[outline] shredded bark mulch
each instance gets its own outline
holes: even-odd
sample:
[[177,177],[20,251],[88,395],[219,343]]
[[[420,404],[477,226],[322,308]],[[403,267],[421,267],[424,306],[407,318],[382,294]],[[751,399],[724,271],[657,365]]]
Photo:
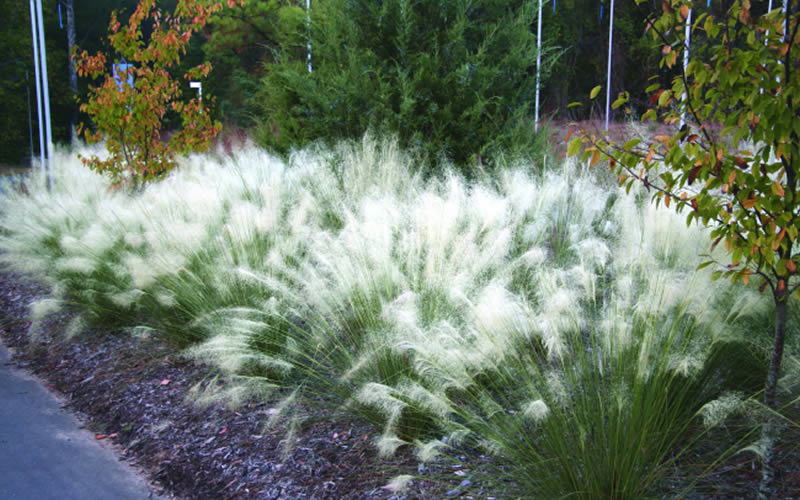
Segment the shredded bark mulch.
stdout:
[[421,475],[413,456],[402,453],[392,461],[379,458],[372,442],[377,429],[362,422],[330,414],[330,409],[307,410],[307,419],[294,438],[289,455],[284,457],[286,428],[266,429],[265,423],[272,410],[268,403],[252,401],[234,411],[218,404],[204,407],[186,401],[196,385],[213,377],[214,372],[206,366],[180,358],[178,351],[160,341],[93,331],[74,342],[64,341],[61,335],[71,315],[67,312],[46,321],[42,332],[33,340],[28,336],[30,303],[47,294],[45,289],[3,269],[0,273],[0,337],[11,350],[14,364],[38,375],[50,389],[63,394],[69,407],[99,439],[111,441],[122,459],[142,469],[159,495],[174,498],[235,498],[239,499],[336,498],[400,499],[449,497],[467,494],[466,488],[455,490],[463,480],[463,474],[452,475],[454,481],[443,481],[438,472],[432,481],[415,480],[404,494],[396,494],[384,488],[396,474]]

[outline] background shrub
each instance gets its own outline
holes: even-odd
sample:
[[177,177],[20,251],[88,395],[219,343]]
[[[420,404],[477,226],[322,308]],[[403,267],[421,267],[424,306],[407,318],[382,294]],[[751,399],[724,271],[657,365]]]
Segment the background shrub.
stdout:
[[[262,84],[253,101],[258,117],[257,138],[262,144],[282,152],[321,139],[330,143],[342,138],[359,138],[369,129],[398,135],[401,146],[418,148],[434,158],[443,152],[458,164],[495,162],[501,151],[513,155],[530,152],[536,148],[533,117],[537,47],[531,26],[535,26],[536,12],[534,2],[497,0],[476,3],[468,0],[446,1],[425,1],[391,0],[383,2],[333,0],[313,8],[311,25],[284,37],[277,64],[268,66]],[[544,77],[556,57],[551,47],[544,53]],[[311,42],[313,72],[309,73],[306,56],[308,38]]]

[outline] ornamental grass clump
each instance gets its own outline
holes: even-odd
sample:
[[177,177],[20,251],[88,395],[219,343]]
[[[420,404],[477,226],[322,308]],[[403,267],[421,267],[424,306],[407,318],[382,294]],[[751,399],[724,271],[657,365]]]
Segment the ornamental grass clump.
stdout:
[[[296,431],[304,404],[323,405],[363,416],[381,429],[375,444],[384,456],[409,447],[424,461],[476,451],[491,455],[498,468],[480,479],[513,496],[637,497],[652,493],[693,435],[695,414],[707,403],[735,392],[746,395],[760,390],[735,364],[747,359],[748,371],[763,370],[761,324],[768,324],[764,300],[747,286],[734,289],[695,272],[706,236],[700,229],[686,229],[676,215],[645,203],[640,195],[627,196],[598,174],[570,162],[553,171],[534,171],[526,165],[510,166],[490,179],[470,181],[443,166],[440,176],[424,180],[418,158],[389,142],[366,137],[359,143],[297,151],[285,162],[249,146],[231,157],[195,156],[159,183],[137,192],[110,191],[108,182],[65,155],[59,157],[54,192],[33,182],[29,194],[14,194],[2,205],[2,259],[52,286],[54,303],[82,305],[85,325],[114,318],[113,325],[160,335],[186,348],[185,354],[218,368],[227,383],[211,385],[198,399],[236,404],[250,397],[281,399],[270,425],[285,417]],[[40,306],[40,317],[53,309],[50,303]]]

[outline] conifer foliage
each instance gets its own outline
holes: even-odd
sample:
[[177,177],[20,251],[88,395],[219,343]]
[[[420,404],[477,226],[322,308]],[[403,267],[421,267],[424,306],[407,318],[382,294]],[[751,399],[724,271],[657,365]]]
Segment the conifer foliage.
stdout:
[[[255,102],[260,120],[259,139],[264,144],[282,152],[320,138],[329,142],[342,138],[359,137],[368,129],[397,135],[402,145],[418,148],[433,156],[443,152],[458,163],[491,161],[500,150],[523,154],[534,142],[533,111],[537,49],[535,32],[538,3],[519,0],[440,0],[430,1],[408,0],[332,0],[312,5],[309,25],[300,24],[296,32],[284,38],[278,64],[269,67]],[[555,60],[552,49],[545,49],[543,76]],[[307,65],[308,40],[310,44],[312,72]]]

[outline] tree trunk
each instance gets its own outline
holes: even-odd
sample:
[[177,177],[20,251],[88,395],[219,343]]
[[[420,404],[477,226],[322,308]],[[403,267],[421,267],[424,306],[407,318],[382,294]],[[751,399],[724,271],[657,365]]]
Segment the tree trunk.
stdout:
[[764,395],[764,400],[769,412],[762,427],[761,442],[764,447],[762,459],[762,477],[759,487],[758,495],[760,499],[769,499],[775,497],[774,484],[775,471],[774,462],[774,444],[778,440],[780,423],[775,413],[777,409],[776,397],[777,385],[780,374],[780,367],[783,353],[787,318],[787,297],[784,291],[775,293],[776,318],[775,323],[775,340],[767,376]]
[[[67,31],[68,52],[69,62],[68,66],[69,70],[69,87],[74,99],[77,99],[78,94],[76,66],[72,58],[72,52],[76,46],[76,36],[74,18],[74,11],[73,0],[65,0],[66,11]],[[77,138],[77,134],[76,130],[78,117],[77,106],[77,102],[73,102],[70,121],[71,131],[71,136],[73,143]]]

